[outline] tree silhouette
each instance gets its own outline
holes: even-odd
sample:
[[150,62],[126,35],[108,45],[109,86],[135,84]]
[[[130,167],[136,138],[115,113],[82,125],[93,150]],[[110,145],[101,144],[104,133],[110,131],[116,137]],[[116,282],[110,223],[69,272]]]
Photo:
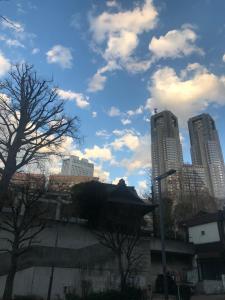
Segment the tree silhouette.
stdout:
[[32,246],[37,243],[36,237],[45,229],[47,223],[46,218],[48,211],[47,207],[44,208],[39,201],[41,195],[44,190],[35,190],[31,189],[31,185],[27,182],[24,186],[20,187],[20,191],[15,192],[15,189],[12,193],[9,205],[8,206],[7,212],[3,211],[0,214],[0,223],[1,239],[4,243],[0,250],[2,252],[8,253],[10,257],[10,264],[9,271],[7,275],[5,287],[3,295],[3,300],[8,300],[12,298],[14,279],[17,271],[19,258],[30,250]]
[[24,64],[12,67],[7,79],[0,83],[0,161],[3,167],[0,170],[1,179],[0,182],[0,210],[3,205],[4,197],[6,194],[13,174],[24,166],[28,164],[36,162],[46,158],[52,154],[56,154],[58,148],[64,140],[66,135],[78,140],[78,117],[69,117],[65,115],[63,102],[58,99],[57,88],[51,87],[52,81],[39,79],[32,65]]

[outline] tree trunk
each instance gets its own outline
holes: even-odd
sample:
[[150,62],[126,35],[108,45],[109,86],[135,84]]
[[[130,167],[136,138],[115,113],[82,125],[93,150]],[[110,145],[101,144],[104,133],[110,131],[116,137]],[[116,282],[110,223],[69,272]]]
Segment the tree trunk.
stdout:
[[10,300],[12,299],[13,289],[14,280],[17,269],[16,259],[14,258],[12,261],[10,269],[6,280],[4,292],[2,300]]
[[[14,158],[12,162],[11,163],[8,159],[8,165],[6,165],[4,170],[3,171],[0,182],[0,211],[1,211],[3,206],[7,203],[8,199],[8,192],[11,179],[15,172],[15,165]],[[12,167],[12,164],[14,164],[14,167]]]
[[125,290],[126,286],[126,282],[124,277],[124,273],[122,259],[121,253],[120,255],[119,253],[117,257],[118,261],[118,266],[120,277],[120,289],[122,293]]

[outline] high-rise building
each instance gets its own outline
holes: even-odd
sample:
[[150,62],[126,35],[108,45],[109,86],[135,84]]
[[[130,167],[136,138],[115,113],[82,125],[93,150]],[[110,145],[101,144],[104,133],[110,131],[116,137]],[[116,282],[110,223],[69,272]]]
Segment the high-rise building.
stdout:
[[190,137],[191,147],[191,151],[192,161],[194,165],[201,165],[204,167],[207,185],[211,196],[215,197],[219,208],[222,208],[224,204],[225,194],[225,174],[224,161],[220,143],[214,120],[212,118],[209,114],[204,113],[189,119],[188,124]]
[[71,176],[84,176],[93,177],[94,169],[94,164],[90,163],[87,159],[79,159],[79,157],[75,156],[69,156],[68,158],[64,158],[62,164],[61,173],[62,175]]
[[[152,174],[153,178],[162,174],[171,169],[179,170],[183,163],[183,159],[182,150],[179,133],[178,121],[176,116],[172,112],[168,111],[164,111],[152,115],[151,120],[151,127],[152,167]],[[167,196],[173,195],[173,185],[169,184],[169,178],[162,181],[162,193]],[[156,186],[154,190],[157,195],[157,190]]]

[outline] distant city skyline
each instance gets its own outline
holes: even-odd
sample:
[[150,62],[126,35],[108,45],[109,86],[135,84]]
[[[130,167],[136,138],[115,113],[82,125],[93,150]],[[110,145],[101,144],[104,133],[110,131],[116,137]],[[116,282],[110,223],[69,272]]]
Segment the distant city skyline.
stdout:
[[[184,162],[191,162],[190,147],[187,126],[187,119],[202,113],[209,113],[216,122],[222,150],[225,155],[225,126],[224,122],[225,110],[225,49],[224,45],[225,29],[224,15],[225,1],[193,0],[188,1],[144,0],[104,0],[65,1],[55,0],[44,1],[32,0],[19,0],[17,1],[0,1],[1,15],[5,17],[0,19],[0,80],[6,76],[11,64],[25,61],[34,65],[40,77],[54,80],[60,98],[64,100],[66,111],[71,116],[78,115],[81,122],[80,131],[83,141],[79,146],[68,137],[60,150],[62,155],[75,155],[90,160],[95,166],[95,175],[104,181],[117,183],[120,178],[124,178],[127,183],[134,186],[140,191],[144,191],[148,186],[146,170],[151,168],[151,144],[149,122],[155,107],[159,111],[170,110],[178,117]],[[49,173],[60,173],[61,159],[57,156],[48,167]]]

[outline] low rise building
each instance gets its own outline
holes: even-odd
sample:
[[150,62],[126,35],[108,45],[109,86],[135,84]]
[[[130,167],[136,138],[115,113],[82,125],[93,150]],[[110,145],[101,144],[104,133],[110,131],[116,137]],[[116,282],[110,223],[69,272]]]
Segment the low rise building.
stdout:
[[72,156],[64,158],[62,162],[61,175],[72,176],[82,176],[93,177],[94,171],[94,164],[90,163],[88,160],[83,158],[81,160],[79,157],[70,155]]
[[225,288],[222,279],[225,273],[225,211],[218,211],[214,213],[210,213],[200,212],[199,214],[185,222],[185,225],[187,229],[189,242],[193,243],[195,248],[195,252],[194,267],[190,273],[190,280],[194,280],[199,290],[207,294],[225,293]]
[[72,186],[76,184],[82,183],[85,182],[96,181],[100,180],[96,177],[90,176],[72,176],[56,174],[55,175],[51,175],[49,176],[48,185],[48,191],[53,192],[69,192]]

